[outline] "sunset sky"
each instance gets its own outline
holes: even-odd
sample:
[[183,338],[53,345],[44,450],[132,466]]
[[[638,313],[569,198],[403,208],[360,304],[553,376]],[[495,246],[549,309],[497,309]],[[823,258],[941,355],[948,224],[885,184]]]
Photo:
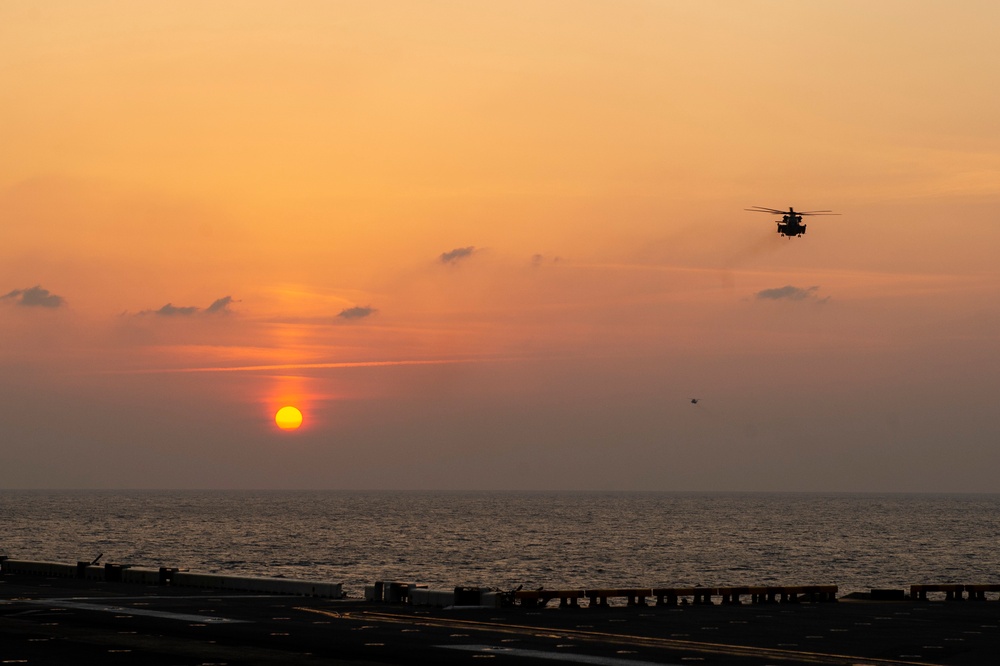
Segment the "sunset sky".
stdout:
[[[944,491],[1000,492],[1000,6],[994,1],[508,0],[504,2],[377,0],[139,2],[128,0],[4,0],[0,13],[0,488],[227,488]],[[808,233],[795,239],[775,234],[775,216],[744,211],[748,206],[835,210],[841,216],[807,218]],[[273,416],[285,404],[302,410],[301,429],[280,430]]]

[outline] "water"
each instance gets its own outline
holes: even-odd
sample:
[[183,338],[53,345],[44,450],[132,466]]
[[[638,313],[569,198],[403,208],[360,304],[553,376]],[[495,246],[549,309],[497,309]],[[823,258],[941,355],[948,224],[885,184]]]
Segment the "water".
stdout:
[[104,553],[102,560],[144,566],[172,566],[199,571],[324,580],[343,583],[347,594],[360,597],[364,586],[378,580],[407,580],[447,589],[459,585],[564,588],[691,585],[838,584],[842,593],[879,588],[903,588],[918,582],[998,582],[997,538],[1000,533],[1000,495],[689,493],[582,493],[255,491],[0,491],[0,551],[16,558],[74,563]]

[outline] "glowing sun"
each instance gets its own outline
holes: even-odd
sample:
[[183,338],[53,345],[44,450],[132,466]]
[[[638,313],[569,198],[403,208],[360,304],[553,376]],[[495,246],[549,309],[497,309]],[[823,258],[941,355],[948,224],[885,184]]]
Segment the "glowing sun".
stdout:
[[275,416],[275,422],[280,429],[285,430],[295,430],[301,426],[303,418],[301,411],[293,406],[284,406],[278,410]]

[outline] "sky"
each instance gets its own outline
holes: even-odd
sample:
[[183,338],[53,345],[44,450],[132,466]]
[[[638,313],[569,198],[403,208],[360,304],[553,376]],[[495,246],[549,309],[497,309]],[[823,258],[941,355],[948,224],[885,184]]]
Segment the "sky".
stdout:
[[[640,0],[181,2],[5,0],[0,15],[0,488],[222,488],[922,492],[1000,492],[1000,40],[1000,5],[992,1]],[[836,211],[840,216],[810,217],[802,237],[780,237],[772,215],[745,211],[752,206]],[[302,410],[301,428],[279,430],[273,416],[285,404]]]

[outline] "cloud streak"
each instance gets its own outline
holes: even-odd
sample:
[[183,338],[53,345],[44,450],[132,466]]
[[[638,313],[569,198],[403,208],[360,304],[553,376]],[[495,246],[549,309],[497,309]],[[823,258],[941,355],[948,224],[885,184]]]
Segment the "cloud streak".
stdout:
[[214,301],[205,311],[206,314],[212,314],[228,312],[229,305],[234,302],[232,296],[225,296]]
[[806,288],[801,288],[790,285],[787,285],[779,288],[765,289],[758,292],[754,296],[759,300],[787,300],[792,301],[817,300],[824,303],[829,297],[820,300],[815,293],[819,288],[818,286],[813,286]]
[[0,300],[12,299],[18,306],[30,307],[57,308],[65,305],[65,299],[60,296],[53,294],[46,289],[36,285],[36,286],[26,289],[14,290],[0,297]]
[[408,366],[458,365],[510,361],[513,357],[497,358],[470,358],[370,361],[324,362],[314,363],[266,364],[253,365],[177,368],[168,368],[112,372],[108,374],[166,374],[255,372],[281,370],[320,369],[337,369]]
[[200,309],[194,306],[188,306],[180,307],[174,306],[170,303],[167,304],[153,312],[158,315],[163,316],[190,316],[196,313]]
[[456,248],[450,251],[442,253],[439,257],[439,262],[446,264],[453,264],[470,256],[477,250],[474,246],[469,246],[462,248]]
[[196,306],[175,306],[170,302],[156,310],[145,310],[137,313],[142,316],[151,314],[159,316],[170,317],[188,317],[200,314],[205,315],[210,315],[225,314],[230,312],[229,307],[231,303],[235,302],[231,296],[225,296],[214,301],[211,305],[204,309]]
[[337,316],[338,318],[351,320],[354,319],[360,319],[368,317],[378,311],[370,306],[355,306],[355,307],[344,309]]

